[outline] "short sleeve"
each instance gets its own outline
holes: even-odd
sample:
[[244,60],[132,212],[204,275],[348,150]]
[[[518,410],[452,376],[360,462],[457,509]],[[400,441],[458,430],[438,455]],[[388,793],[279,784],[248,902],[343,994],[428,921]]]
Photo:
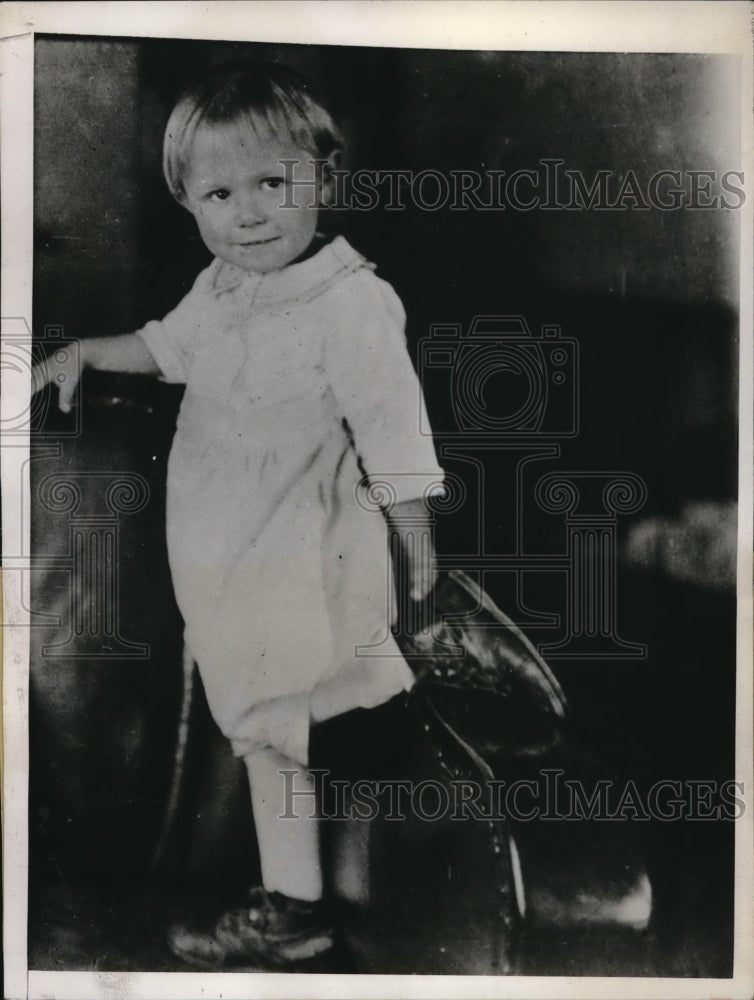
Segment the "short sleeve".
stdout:
[[381,483],[389,487],[393,503],[413,499],[442,491],[443,471],[438,464],[421,387],[408,353],[405,335],[405,314],[400,300],[390,285],[364,269],[342,283],[338,291],[332,334],[329,339],[326,361],[327,376],[339,407],[353,437],[354,446],[364,472],[372,484]]
[[152,320],[135,333],[144,341],[160,370],[164,381],[171,383],[185,383],[197,343],[197,338],[208,320],[207,314],[210,301],[209,290],[214,269],[214,264],[199,274],[191,290],[177,306],[160,321]]

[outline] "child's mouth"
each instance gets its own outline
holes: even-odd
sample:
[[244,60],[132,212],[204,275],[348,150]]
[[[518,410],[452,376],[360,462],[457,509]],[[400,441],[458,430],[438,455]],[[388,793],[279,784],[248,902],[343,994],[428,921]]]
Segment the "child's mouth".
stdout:
[[254,247],[263,246],[276,241],[279,237],[272,237],[267,239],[254,241],[245,242],[238,245],[242,247]]

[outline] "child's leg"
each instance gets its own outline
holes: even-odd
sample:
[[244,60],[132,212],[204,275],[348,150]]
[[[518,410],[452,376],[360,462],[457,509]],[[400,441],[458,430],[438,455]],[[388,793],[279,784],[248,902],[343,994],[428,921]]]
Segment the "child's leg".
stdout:
[[[319,852],[319,831],[313,778],[305,767],[271,749],[259,749],[244,756],[249,778],[264,890],[252,889],[246,902],[224,913],[213,926],[205,929],[175,925],[169,933],[169,944],[173,952],[187,963],[206,968],[262,963],[262,967],[288,968],[299,962],[322,957],[333,948],[333,933],[325,910]],[[299,795],[292,799],[296,818],[280,818],[285,811],[285,787],[281,770],[296,771],[292,787]]]
[[[305,767],[271,749],[260,749],[244,756],[249,779],[252,804],[260,857],[263,885],[269,892],[276,891],[294,899],[313,901],[321,899],[323,890],[320,857],[319,827],[314,784],[311,774]],[[280,818],[285,809],[283,770],[294,771],[292,786],[296,794],[292,801],[295,818]]]

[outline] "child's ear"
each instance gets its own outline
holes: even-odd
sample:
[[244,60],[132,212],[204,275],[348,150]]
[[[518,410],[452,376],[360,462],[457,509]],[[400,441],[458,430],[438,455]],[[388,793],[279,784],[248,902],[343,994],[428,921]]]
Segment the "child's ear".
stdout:
[[181,182],[181,184],[171,191],[176,202],[189,212],[190,214],[194,215],[195,213],[189,202],[187,195]]
[[335,178],[332,172],[339,169],[342,162],[342,150],[336,148],[328,157],[321,162],[321,178],[320,203],[324,206],[331,204],[334,198],[335,190]]

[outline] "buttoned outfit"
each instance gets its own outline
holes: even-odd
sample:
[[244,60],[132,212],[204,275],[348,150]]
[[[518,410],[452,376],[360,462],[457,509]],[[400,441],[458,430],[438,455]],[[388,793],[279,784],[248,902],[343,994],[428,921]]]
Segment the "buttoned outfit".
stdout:
[[191,291],[164,320],[151,322],[139,331],[167,381],[186,384],[168,468],[167,529],[169,556],[176,597],[185,622],[186,640],[196,659],[212,713],[238,755],[267,746],[291,759],[306,763],[310,697],[315,692],[330,714],[383,703],[414,680],[389,631],[394,609],[384,506],[436,492],[442,484],[419,383],[406,350],[403,309],[394,291],[341,236],[309,258],[268,274],[248,273],[217,259],[199,275]]

